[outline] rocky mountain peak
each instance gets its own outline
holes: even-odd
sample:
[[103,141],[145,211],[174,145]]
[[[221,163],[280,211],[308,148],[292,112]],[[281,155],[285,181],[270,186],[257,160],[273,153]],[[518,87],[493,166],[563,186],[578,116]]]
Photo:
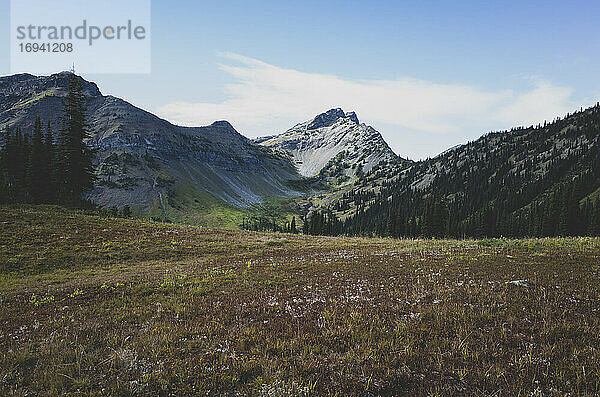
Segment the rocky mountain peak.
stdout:
[[331,126],[341,118],[349,118],[358,125],[359,121],[354,111],[352,112],[346,113],[340,108],[335,108],[327,111],[316,116],[307,126],[307,130],[313,130],[325,127]]
[[224,130],[234,130],[234,128],[228,121],[224,120],[219,120],[212,123],[211,126],[223,129]]
[[231,145],[235,142],[249,142],[249,139],[239,133],[228,121],[224,120],[220,120],[214,122],[207,127],[200,127],[209,138],[214,141],[229,141]]
[[355,112],[353,111],[351,112],[347,112],[345,115],[346,118],[348,118],[352,121],[357,124],[360,124],[359,120]]
[[379,164],[396,162],[398,158],[376,130],[365,124],[360,124],[356,112],[345,112],[340,108],[334,108],[318,115],[312,120],[299,124],[282,134],[255,140],[259,144],[275,149],[290,157],[293,161],[301,175],[311,177],[318,174],[323,175],[337,183],[350,183],[357,177],[371,170]]
[[[65,71],[47,76],[36,76],[28,74],[21,74],[10,76],[0,78],[0,95],[7,96],[15,95],[22,97],[38,95],[51,92],[55,95],[60,95],[66,92],[69,82],[69,77],[71,72]],[[87,81],[78,75],[77,77],[82,82],[84,95],[91,97],[100,97],[101,93],[96,84],[92,82]]]

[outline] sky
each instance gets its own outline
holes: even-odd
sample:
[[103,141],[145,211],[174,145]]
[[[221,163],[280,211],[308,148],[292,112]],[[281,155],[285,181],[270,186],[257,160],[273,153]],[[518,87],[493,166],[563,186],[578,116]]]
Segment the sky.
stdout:
[[[541,122],[596,103],[600,98],[600,1],[484,1],[284,1],[172,1],[152,0],[151,21],[151,74],[89,74],[84,70],[78,70],[85,78],[96,82],[104,94],[115,95],[175,123],[185,125],[205,125],[217,120],[227,120],[243,135],[254,137],[279,133],[334,106],[357,112],[359,119],[378,130],[396,153],[414,160],[435,155],[452,146],[475,139],[488,132]],[[9,0],[0,0],[0,75],[10,75],[9,42]]]

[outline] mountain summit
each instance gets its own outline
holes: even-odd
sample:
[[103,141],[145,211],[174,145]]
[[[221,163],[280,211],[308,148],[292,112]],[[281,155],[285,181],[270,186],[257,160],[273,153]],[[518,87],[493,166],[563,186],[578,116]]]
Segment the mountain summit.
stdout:
[[386,143],[379,132],[365,124],[361,124],[355,112],[345,112],[339,108],[334,108],[318,115],[311,120],[297,125],[282,134],[264,138],[256,139],[257,143],[274,149],[290,157],[298,169],[299,173],[307,178],[318,174],[335,178],[338,183],[350,181],[380,165],[396,162],[399,158]]
[[307,126],[307,130],[313,130],[325,127],[329,127],[341,118],[348,118],[355,123],[359,125],[359,120],[354,112],[345,113],[341,108],[335,108],[327,111],[316,116]]

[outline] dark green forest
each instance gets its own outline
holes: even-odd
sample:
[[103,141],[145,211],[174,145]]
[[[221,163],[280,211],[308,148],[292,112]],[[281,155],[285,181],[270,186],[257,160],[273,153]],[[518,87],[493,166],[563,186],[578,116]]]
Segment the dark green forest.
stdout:
[[93,163],[94,151],[86,144],[86,140],[91,137],[86,121],[82,80],[71,73],[69,83],[68,92],[63,105],[63,112],[59,118],[60,125],[56,135],[53,131],[51,124],[47,123],[44,130],[41,118],[36,118],[33,130],[29,135],[17,128],[13,133],[8,125],[4,128],[4,144],[0,151],[0,203],[60,204],[67,206],[83,206],[91,204],[82,199],[82,193],[92,188],[95,178]]
[[[419,162],[397,175],[386,175],[380,171],[370,178],[386,180],[377,194],[374,189],[357,189],[346,194],[326,210],[318,211],[308,217],[305,229],[309,234],[408,237],[540,237],[553,236],[600,235],[600,202],[597,198],[600,191],[600,104],[542,125],[493,133],[432,159]],[[423,175],[436,175],[428,186],[418,186]],[[339,214],[353,207],[355,213],[341,221]]]

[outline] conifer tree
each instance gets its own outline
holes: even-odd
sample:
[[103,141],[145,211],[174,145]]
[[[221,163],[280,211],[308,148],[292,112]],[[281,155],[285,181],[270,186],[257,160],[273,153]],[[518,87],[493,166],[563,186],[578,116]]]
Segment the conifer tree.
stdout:
[[397,237],[396,233],[397,229],[396,219],[396,215],[392,208],[390,208],[388,212],[387,221],[387,228],[386,235],[390,237]]
[[438,196],[434,201],[433,206],[433,226],[432,235],[439,238],[446,236],[448,217],[448,210],[444,201]]
[[425,204],[423,215],[421,219],[421,232],[425,237],[429,237],[433,236],[434,232],[433,219],[433,206],[431,200],[427,200]]
[[82,193],[92,188],[95,177],[92,164],[93,150],[88,147],[85,141],[91,137],[86,121],[83,88],[81,79],[74,74],[70,74],[68,92],[64,102],[63,114],[61,118],[62,126],[59,137],[59,146],[57,160],[59,193],[62,201],[66,204],[76,204],[80,199]]
[[48,180],[46,173],[45,151],[41,121],[38,116],[35,121],[29,158],[27,172],[27,184],[30,202],[37,204],[44,202],[44,194]]
[[45,181],[44,202],[48,203],[52,203],[56,201],[57,190],[56,185],[56,158],[55,160],[56,153],[50,121],[48,121],[46,129],[44,144],[45,149],[44,156],[46,167],[46,174],[47,180]]
[[9,195],[8,170],[7,168],[9,144],[11,139],[9,126],[8,125],[5,127],[4,140],[3,146],[0,149],[0,203],[5,203],[9,201]]
[[401,237],[405,236],[406,232],[406,222],[403,216],[402,211],[399,207],[397,211],[396,222],[396,227],[394,235],[396,237]]
[[15,134],[9,141],[7,151],[6,171],[8,178],[8,191],[9,201],[16,203],[25,202],[28,196],[26,180],[27,170],[27,166],[29,155],[29,146],[27,138],[25,138],[18,127]]

